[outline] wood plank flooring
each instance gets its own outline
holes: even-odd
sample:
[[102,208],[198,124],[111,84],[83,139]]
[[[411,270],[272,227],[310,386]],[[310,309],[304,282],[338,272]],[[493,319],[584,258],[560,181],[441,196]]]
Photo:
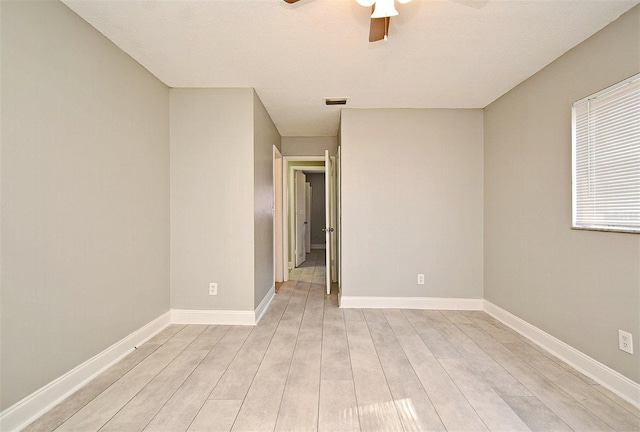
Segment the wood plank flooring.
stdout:
[[27,427],[25,431],[167,431],[324,431],[640,431],[640,411],[484,313],[468,311],[382,310],[338,309],[336,294],[324,296],[324,251],[313,251],[302,266],[292,271],[291,280],[283,284],[260,323],[256,327],[226,326],[172,325]]

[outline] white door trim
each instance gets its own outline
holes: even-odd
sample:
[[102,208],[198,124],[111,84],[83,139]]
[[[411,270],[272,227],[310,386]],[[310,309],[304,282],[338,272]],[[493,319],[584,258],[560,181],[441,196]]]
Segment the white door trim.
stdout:
[[273,276],[274,282],[283,282],[284,272],[284,250],[282,230],[283,209],[282,205],[283,195],[282,185],[283,169],[283,158],[281,153],[275,145],[273,147],[273,237]]
[[306,193],[307,191],[306,176],[303,170],[295,170],[294,183],[294,227],[295,261],[296,268],[306,261],[306,248],[305,244],[306,230]]
[[310,182],[307,181],[305,184],[305,215],[306,219],[305,224],[305,243],[306,253],[311,253],[311,228],[312,224],[311,211],[311,204],[313,191]]
[[325,177],[324,181],[325,185],[325,240],[326,247],[325,258],[326,295],[330,294],[332,278],[331,258],[333,251],[331,227],[332,229],[332,184],[331,179],[333,170],[332,169],[332,160],[327,149],[325,151]]
[[295,165],[289,166],[289,162],[315,162],[324,161],[324,156],[283,156],[283,165],[282,188],[283,193],[282,206],[283,216],[282,220],[283,254],[282,262],[283,270],[283,282],[289,280],[289,270],[293,264],[289,259],[290,238],[289,227],[289,189],[288,185],[289,179],[292,174],[296,169],[314,172],[324,172],[324,166],[315,166]]

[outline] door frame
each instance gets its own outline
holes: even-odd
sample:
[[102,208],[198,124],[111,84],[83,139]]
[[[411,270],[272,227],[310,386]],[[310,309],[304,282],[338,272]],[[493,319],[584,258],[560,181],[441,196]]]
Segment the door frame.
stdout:
[[311,228],[312,224],[311,215],[311,209],[312,195],[313,191],[310,182],[306,181],[305,184],[305,215],[306,219],[305,226],[305,252],[310,254],[311,250]]
[[274,192],[273,205],[273,236],[274,282],[284,282],[284,273],[282,263],[284,254],[282,228],[283,210],[282,201],[284,196],[282,188],[283,166],[283,156],[275,145],[273,147],[273,188]]
[[281,264],[283,271],[283,281],[289,280],[289,270],[291,263],[289,260],[290,243],[289,222],[290,215],[289,210],[289,179],[295,170],[314,172],[325,172],[325,167],[319,165],[313,166],[297,165],[293,164],[289,167],[289,162],[324,162],[324,156],[283,156],[282,161],[283,166],[282,173],[282,212],[283,216],[282,221],[282,239],[283,251]]
[[289,245],[293,250],[289,249],[289,253],[293,252],[294,267],[298,267],[306,261],[306,227],[307,225],[306,204],[307,189],[306,174],[303,170],[293,170],[293,200],[289,215],[292,218],[290,222],[290,232],[293,236]]

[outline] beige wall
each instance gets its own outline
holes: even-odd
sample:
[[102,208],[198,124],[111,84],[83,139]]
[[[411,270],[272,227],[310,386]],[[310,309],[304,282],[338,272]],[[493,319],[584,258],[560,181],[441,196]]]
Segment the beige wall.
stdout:
[[59,2],[1,2],[1,27],[2,158],[1,175],[1,267],[1,410],[6,408],[112,345],[169,310],[169,173],[168,88]]
[[[171,89],[171,307],[175,309],[218,310],[254,310],[273,285],[273,170],[272,153],[273,145],[280,146],[280,135],[253,89]],[[218,296],[208,296],[209,282],[218,282]]]
[[[483,298],[483,115],[481,110],[418,110],[386,109],[368,110],[344,109],[341,128],[342,220],[342,295],[350,296]],[[426,285],[417,285],[417,273],[425,273]]]
[[[175,309],[218,310],[254,310],[254,134],[253,130],[254,94],[253,89],[170,89],[171,123],[171,307]],[[209,282],[218,282],[218,296],[208,296]]]
[[335,155],[337,151],[337,137],[282,137],[282,154],[285,156],[324,156],[325,150],[329,150],[330,155]]
[[254,92],[253,102],[254,110],[254,152],[253,156],[254,160],[254,272],[255,276],[254,287],[254,307],[258,306],[274,283],[274,262],[273,249],[274,245],[273,228],[274,207],[273,196],[273,148],[274,144],[279,150],[281,137],[271,118],[256,93]]
[[[271,145],[281,142],[283,155],[318,156],[342,143],[343,294],[348,296],[433,297],[482,298],[484,258],[484,297],[638,382],[638,351],[632,356],[617,350],[617,328],[625,329],[640,337],[640,235],[570,231],[571,192],[570,161],[570,103],[640,71],[640,13],[638,7],[489,106],[483,115],[480,110],[344,110],[340,137],[281,137],[252,89],[169,89],[59,2],[1,2],[1,159],[0,248],[1,286],[0,411],[6,408],[167,311],[169,306],[180,309],[254,310],[272,285],[272,182]],[[219,296],[208,296],[208,282],[219,282]],[[416,285],[416,273],[425,273],[426,285]]]
[[640,8],[636,7],[617,21],[576,47],[487,107],[485,111],[485,298],[639,383],[640,382],[639,349],[632,356],[617,349],[617,329],[632,332],[637,343],[640,337],[640,235],[571,230],[571,103],[624,79],[640,71]]

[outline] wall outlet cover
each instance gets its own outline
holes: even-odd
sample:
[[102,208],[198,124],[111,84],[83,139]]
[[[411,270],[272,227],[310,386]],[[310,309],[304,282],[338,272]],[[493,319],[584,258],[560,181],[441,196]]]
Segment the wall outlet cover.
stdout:
[[619,349],[626,352],[630,354],[633,354],[633,338],[631,333],[622,330],[618,330],[619,336]]
[[209,295],[217,295],[217,283],[210,283],[209,286]]

